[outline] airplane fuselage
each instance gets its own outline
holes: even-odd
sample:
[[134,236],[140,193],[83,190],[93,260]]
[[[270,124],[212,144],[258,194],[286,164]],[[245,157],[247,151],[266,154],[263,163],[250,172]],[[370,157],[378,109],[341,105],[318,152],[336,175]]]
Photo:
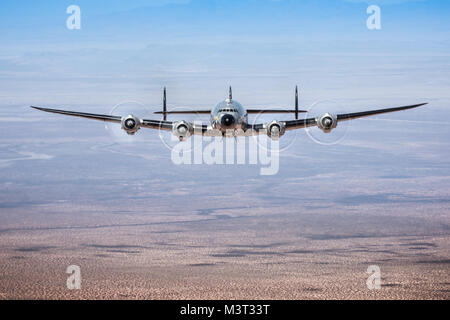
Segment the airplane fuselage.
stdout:
[[239,103],[231,99],[226,99],[218,104],[212,109],[211,114],[211,126],[215,129],[219,130],[225,135],[229,134],[238,130],[245,130],[248,122],[248,115],[246,109]]

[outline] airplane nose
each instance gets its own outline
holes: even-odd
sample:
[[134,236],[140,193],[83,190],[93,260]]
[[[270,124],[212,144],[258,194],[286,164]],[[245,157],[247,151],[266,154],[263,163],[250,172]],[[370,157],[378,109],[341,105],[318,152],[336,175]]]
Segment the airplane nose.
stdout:
[[224,127],[229,127],[235,124],[235,120],[234,116],[233,116],[229,114],[226,114],[222,116],[221,121],[221,125]]

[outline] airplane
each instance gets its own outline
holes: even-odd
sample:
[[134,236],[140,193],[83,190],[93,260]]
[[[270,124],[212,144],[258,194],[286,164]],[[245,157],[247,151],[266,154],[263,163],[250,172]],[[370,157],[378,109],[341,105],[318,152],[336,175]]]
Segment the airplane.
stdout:
[[[35,109],[47,112],[102,121],[121,124],[121,128],[129,135],[134,135],[142,128],[156,129],[170,131],[181,141],[185,141],[192,135],[232,137],[245,136],[252,136],[264,134],[274,140],[280,139],[287,131],[316,126],[324,132],[329,133],[336,128],[339,122],[381,114],[417,108],[429,103],[424,103],[406,106],[365,111],[353,113],[336,114],[326,113],[321,116],[313,118],[299,119],[299,114],[308,112],[304,110],[299,110],[299,98],[298,87],[295,88],[295,109],[286,110],[280,109],[246,109],[238,102],[233,99],[232,88],[230,87],[227,99],[219,103],[211,110],[167,111],[167,93],[165,87],[163,93],[163,110],[155,113],[163,116],[163,120],[141,119],[133,115],[119,116],[85,113],[30,106]],[[250,124],[248,120],[248,114],[276,114],[279,113],[294,113],[295,120],[281,121],[274,120],[268,123]],[[210,124],[199,124],[186,121],[168,121],[166,116],[176,114],[210,114]]]

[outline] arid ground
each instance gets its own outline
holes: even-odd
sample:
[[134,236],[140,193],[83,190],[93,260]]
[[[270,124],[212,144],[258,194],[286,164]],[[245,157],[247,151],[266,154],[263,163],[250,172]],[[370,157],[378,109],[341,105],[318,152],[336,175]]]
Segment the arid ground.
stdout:
[[[112,299],[259,299],[449,299],[450,285],[449,232],[447,222],[428,211],[426,218],[408,214],[413,208],[404,208],[405,214],[393,215],[389,206],[370,206],[362,213],[356,207],[345,210],[333,209],[332,214],[327,207],[310,207],[307,214],[285,207],[260,208],[232,207],[213,210],[192,210],[188,205],[183,214],[174,215],[157,206],[157,216],[146,214],[147,207],[140,205],[128,207],[126,211],[109,212],[93,205],[70,205],[63,203],[54,206],[41,205],[25,210],[8,209],[10,215],[29,213],[35,216],[54,216],[55,220],[48,226],[41,223],[31,226],[2,226],[0,233],[2,247],[0,292],[3,299]],[[80,265],[82,277],[82,288],[78,292],[66,289],[66,268],[70,265]],[[366,279],[370,276],[366,272],[369,265],[378,265],[381,271],[382,285],[380,290],[367,290]],[[71,214],[75,210],[79,213],[71,224],[59,219]],[[95,218],[88,216],[95,211]]]

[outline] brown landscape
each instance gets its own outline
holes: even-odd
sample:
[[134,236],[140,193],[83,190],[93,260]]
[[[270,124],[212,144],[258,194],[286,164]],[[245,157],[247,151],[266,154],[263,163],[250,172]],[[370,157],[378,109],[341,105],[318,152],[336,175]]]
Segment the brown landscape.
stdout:
[[[409,222],[399,223],[403,230],[391,224],[397,219],[372,217],[364,219],[357,215],[343,213],[341,217],[342,225],[332,226],[327,223],[334,216],[317,209],[315,214],[301,215],[285,212],[281,218],[273,214],[265,217],[268,226],[262,227],[259,222],[260,218],[243,209],[225,209],[203,216],[189,218],[175,217],[166,222],[142,217],[133,226],[120,219],[110,219],[108,225],[94,224],[75,227],[44,227],[2,230],[1,275],[0,290],[2,299],[249,299],[446,299],[450,298],[449,240],[438,219],[423,229],[411,226]],[[80,266],[82,275],[82,290],[72,292],[66,288],[66,267],[74,264]],[[374,264],[380,267],[382,275],[382,289],[373,291],[366,288],[367,267]],[[362,222],[383,229],[362,236]],[[354,230],[346,229],[343,224],[357,221]],[[443,235],[426,236],[434,231]],[[405,215],[404,220],[418,221]],[[322,227],[328,232],[319,232]],[[230,215],[226,219],[219,216]]]
[[[271,205],[269,201],[260,199],[257,206],[241,205],[239,195],[212,196],[210,200],[182,204],[175,200],[172,206],[184,209],[180,212],[167,211],[168,204],[161,201],[149,207],[144,199],[146,192],[142,191],[132,205],[121,207],[120,201],[110,199],[108,207],[88,203],[78,204],[68,201],[50,204],[31,204],[27,207],[10,205],[2,208],[1,242],[0,297],[4,299],[446,299],[450,298],[450,262],[448,204],[435,197],[423,198],[389,195],[368,196],[364,199],[343,199],[341,204],[332,201],[309,199],[306,191],[298,209],[281,205]],[[73,291],[66,289],[66,268],[70,265],[80,265],[82,277],[82,289]],[[376,264],[381,270],[382,285],[380,290],[369,290],[366,285],[367,267]],[[258,199],[258,194],[248,191],[243,198]],[[243,190],[251,190],[251,182],[242,186]],[[211,209],[212,201],[219,208]],[[357,205],[351,201],[365,202]],[[312,189],[320,185],[312,183]],[[328,196],[333,197],[331,189]]]

